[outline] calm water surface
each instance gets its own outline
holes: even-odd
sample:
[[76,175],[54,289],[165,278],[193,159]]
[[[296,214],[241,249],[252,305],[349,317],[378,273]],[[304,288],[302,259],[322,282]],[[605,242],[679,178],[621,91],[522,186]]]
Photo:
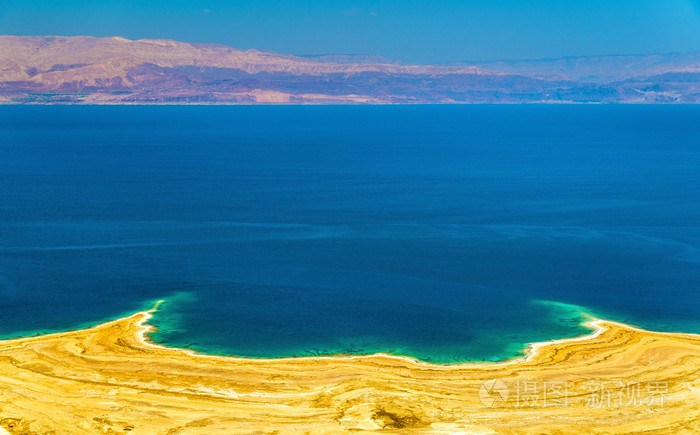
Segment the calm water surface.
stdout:
[[0,335],[7,337],[80,327],[140,310],[159,299],[167,300],[155,317],[157,342],[215,353],[262,357],[339,353],[392,352],[440,362],[505,358],[518,354],[524,343],[581,334],[575,304],[599,315],[658,330],[700,331],[700,106],[447,106],[367,107],[15,107],[0,106],[0,296],[4,307],[0,319]]

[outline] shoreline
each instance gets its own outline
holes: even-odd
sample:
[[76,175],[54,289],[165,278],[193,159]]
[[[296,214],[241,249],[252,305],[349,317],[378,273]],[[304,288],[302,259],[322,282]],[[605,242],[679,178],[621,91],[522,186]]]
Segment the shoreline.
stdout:
[[[369,354],[338,354],[280,357],[269,358],[247,357],[228,355],[220,355],[197,351],[192,349],[170,346],[151,340],[149,336],[155,331],[155,327],[149,323],[160,304],[166,300],[159,300],[156,306],[150,309],[135,313],[125,318],[117,319],[122,320],[134,316],[143,315],[142,319],[135,323],[141,328],[139,335],[139,342],[145,346],[161,349],[177,350],[192,356],[239,360],[244,361],[252,360],[257,361],[286,361],[304,359],[352,359],[377,357],[388,358],[394,358],[416,364],[424,364],[430,366],[437,366],[460,367],[471,366],[515,364],[528,361],[536,357],[539,349],[545,347],[560,344],[583,341],[597,338],[613,325],[638,332],[651,332],[640,327],[621,322],[598,318],[583,312],[582,316],[587,317],[586,321],[580,323],[581,327],[590,330],[590,333],[571,337],[554,339],[526,344],[521,351],[522,355],[497,361],[469,361],[450,363],[438,363],[419,359],[410,355],[403,355],[380,352]],[[680,332],[666,332],[652,331],[656,334],[667,334],[671,336],[682,336],[700,340],[700,334]]]
[[[172,349],[181,351],[193,356],[209,357],[226,359],[266,361],[280,361],[302,359],[350,359],[375,357],[395,358],[417,364],[424,364],[432,366],[460,366],[509,364],[528,360],[540,345],[553,344],[574,340],[579,340],[589,338],[595,338],[605,327],[595,322],[615,323],[633,329],[643,329],[622,323],[602,320],[581,311],[581,317],[589,319],[579,324],[582,328],[592,331],[588,333],[566,338],[560,338],[531,343],[525,343],[520,351],[520,355],[496,361],[466,361],[450,363],[440,363],[423,360],[413,356],[380,352],[368,354],[345,354],[313,355],[278,357],[267,358],[236,356],[232,355],[220,355],[159,343],[151,339],[150,335],[156,331],[156,327],[149,323],[161,304],[168,301],[163,299],[157,301],[155,305],[150,309],[135,313],[131,316],[143,315],[143,319],[136,323],[142,329],[139,335],[139,341],[145,346],[150,346],[161,349]],[[549,301],[537,301],[543,303],[549,303]],[[700,333],[696,336],[700,339]]]
[[[162,341],[155,337],[162,333],[166,335],[172,325],[169,321],[163,319],[159,316],[151,316],[155,321],[149,324],[151,328],[149,341],[154,344],[163,346],[167,348],[176,348],[191,351],[197,354],[256,360],[273,360],[316,357],[345,357],[378,355],[399,357],[418,362],[436,365],[447,365],[500,363],[523,359],[533,344],[575,338],[590,335],[597,327],[586,324],[590,320],[594,320],[599,317],[591,315],[586,307],[554,301],[534,299],[529,304],[541,305],[549,308],[551,317],[542,323],[567,323],[563,317],[568,317],[569,322],[577,326],[567,333],[560,335],[555,333],[547,334],[540,334],[536,339],[503,342],[497,357],[481,358],[448,359],[442,358],[443,354],[413,353],[407,349],[395,351],[386,351],[380,350],[364,352],[356,352],[343,350],[309,354],[302,352],[295,354],[282,352],[278,355],[262,356],[236,354],[223,347],[213,349],[206,346],[195,346],[183,345],[177,342],[171,342],[166,339]],[[170,305],[177,299],[186,298],[178,301],[177,305],[188,303],[189,297],[195,297],[185,293],[178,293],[171,297],[157,301],[155,309],[142,310],[153,314],[160,311],[156,308],[162,304]],[[395,346],[388,340],[389,344],[376,345],[372,347],[390,349]],[[180,328],[179,322],[175,322],[175,328]]]
[[95,330],[110,324],[123,321],[128,321],[133,318],[140,318],[132,324],[138,328],[137,338],[140,345],[160,350],[178,351],[193,357],[217,358],[228,360],[272,362],[277,361],[289,361],[309,359],[357,359],[377,357],[398,359],[412,363],[440,367],[456,367],[494,365],[503,365],[529,361],[535,357],[540,348],[555,345],[588,340],[596,338],[609,329],[611,325],[639,332],[653,332],[654,334],[686,337],[700,339],[700,333],[652,331],[627,323],[604,319],[591,315],[580,307],[574,305],[550,301],[539,300],[533,301],[538,303],[572,307],[577,308],[583,321],[579,322],[580,327],[591,332],[570,337],[558,338],[528,343],[524,343],[519,355],[494,361],[485,360],[453,362],[445,363],[428,361],[409,355],[397,354],[382,352],[359,354],[341,353],[337,354],[270,357],[251,357],[211,353],[183,347],[173,346],[155,341],[150,336],[157,331],[157,327],[150,323],[158,309],[168,299],[159,299],[149,308],[109,320],[101,321],[95,324],[84,322],[85,327],[79,327],[62,331],[51,332],[7,338],[0,338],[0,345],[14,341],[25,341],[55,338],[78,332]]
[[[319,356],[261,359],[202,354],[191,349],[171,348],[149,340],[154,328],[149,322],[159,304],[152,308],[86,329],[0,341],[0,427],[11,433],[131,433],[135,434],[176,433],[336,433],[364,431],[398,433],[585,433],[636,433],[643,430],[651,434],[700,432],[700,334],[658,333],[616,322],[590,317],[585,323],[591,334],[531,344],[523,356],[504,361],[437,364],[392,354]],[[547,390],[547,385],[565,385],[565,390]],[[566,394],[552,403],[552,391]],[[627,397],[635,385],[637,397]],[[664,386],[661,392],[647,388]]]
[[[589,337],[594,338],[601,328],[596,322],[614,323],[639,330],[643,329],[626,323],[609,321],[600,319],[587,313],[584,307],[558,302],[535,299],[534,303],[564,307],[577,312],[582,320],[578,326],[582,329],[582,333],[571,337],[557,338],[533,342],[517,343],[521,347],[517,355],[497,360],[471,360],[451,362],[437,362],[426,360],[407,354],[381,352],[352,354],[348,353],[270,357],[255,357],[221,354],[161,343],[150,337],[159,330],[151,321],[161,305],[169,302],[169,298],[156,300],[151,307],[118,317],[95,322],[82,322],[78,327],[50,332],[21,335],[20,332],[9,338],[0,338],[0,344],[15,340],[24,340],[50,338],[81,331],[88,331],[97,329],[105,325],[138,317],[142,317],[140,321],[133,323],[140,328],[139,339],[140,344],[158,349],[177,350],[193,356],[243,360],[268,361],[280,361],[302,359],[344,359],[365,358],[375,356],[405,360],[414,363],[438,366],[460,366],[494,364],[506,364],[526,360],[531,357],[532,351],[541,345],[552,344],[573,340],[585,339]],[[591,331],[584,334],[584,330]]]

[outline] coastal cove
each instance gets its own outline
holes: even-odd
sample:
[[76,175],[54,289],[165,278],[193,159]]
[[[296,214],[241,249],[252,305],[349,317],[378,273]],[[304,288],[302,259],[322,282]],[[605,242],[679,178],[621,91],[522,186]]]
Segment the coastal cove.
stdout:
[[[585,327],[594,331],[584,336],[530,345],[526,357],[505,362],[440,365],[419,362],[410,358],[385,355],[259,359],[210,356],[154,344],[147,339],[154,329],[148,324],[160,302],[152,309],[83,330],[34,337],[0,341],[0,385],[3,389],[3,416],[0,427],[9,433],[93,434],[98,433],[210,433],[224,430],[244,434],[282,430],[288,433],[348,433],[385,431],[391,433],[546,433],[553,430],[569,433],[669,433],[696,432],[700,427],[700,417],[694,405],[700,397],[700,380],[697,369],[700,358],[700,335],[650,332],[618,323],[588,317]],[[608,395],[616,400],[600,400]]]
[[582,335],[580,310],[654,331],[700,333],[700,194],[698,106],[487,106],[187,107],[182,106],[78,107],[0,107],[0,294],[8,307],[0,324],[0,337],[10,338],[85,327],[146,309],[156,299],[167,299],[153,319],[155,343],[207,353],[255,358],[386,353],[442,364],[470,361],[499,361],[519,356],[526,344]]
[[[338,347],[317,347],[312,350],[305,348],[287,348],[282,351],[270,352],[264,349],[249,351],[243,354],[232,353],[231,349],[224,346],[201,345],[197,343],[180,343],[170,338],[187,325],[182,318],[182,308],[178,310],[177,304],[194,303],[195,296],[188,294],[182,294],[158,302],[159,310],[148,322],[155,327],[149,337],[156,343],[187,349],[206,354],[261,359],[318,356],[361,355],[383,354],[409,358],[413,360],[437,364],[447,364],[481,362],[486,361],[478,354],[471,356],[467,354],[461,356],[454,350],[464,348],[464,343],[454,342],[442,348],[436,347],[430,348],[413,346],[399,347],[394,343],[383,341],[381,337],[363,337],[362,345],[347,346],[348,342],[361,342],[352,338],[339,341]],[[541,319],[543,323],[539,330],[539,342],[557,339],[576,337],[589,333],[590,328],[585,321],[593,316],[582,307],[547,301],[532,301],[531,304],[544,306],[548,315]],[[501,362],[521,357],[526,352],[532,342],[510,342],[498,353],[494,353],[488,361]],[[477,338],[480,344],[499,339],[499,331],[489,335],[490,331],[485,331],[483,336]],[[568,334],[560,337],[548,336],[553,324]]]

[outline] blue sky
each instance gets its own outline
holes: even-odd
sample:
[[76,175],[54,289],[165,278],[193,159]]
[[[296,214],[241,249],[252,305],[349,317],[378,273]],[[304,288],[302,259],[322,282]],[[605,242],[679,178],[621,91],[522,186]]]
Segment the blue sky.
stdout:
[[335,53],[376,54],[412,62],[434,63],[511,58],[534,58],[600,54],[650,53],[680,51],[700,51],[700,0],[410,0],[342,0],[338,1],[206,0],[0,0],[0,34],[123,36],[131,39],[148,38],[166,38],[192,42],[216,42],[240,48],[255,48],[295,54]]

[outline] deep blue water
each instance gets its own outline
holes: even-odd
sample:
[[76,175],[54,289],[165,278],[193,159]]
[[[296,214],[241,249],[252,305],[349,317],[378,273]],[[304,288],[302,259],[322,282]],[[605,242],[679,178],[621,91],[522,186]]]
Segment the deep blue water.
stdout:
[[166,298],[154,321],[161,331],[153,337],[159,342],[217,353],[261,357],[348,352],[393,352],[441,362],[505,358],[517,354],[524,343],[579,334],[578,317],[569,307],[536,302],[552,301],[583,306],[595,314],[660,330],[700,331],[700,106],[462,106],[326,107],[54,107],[0,106],[0,294],[2,305],[0,335],[7,337],[73,328],[124,315]]

